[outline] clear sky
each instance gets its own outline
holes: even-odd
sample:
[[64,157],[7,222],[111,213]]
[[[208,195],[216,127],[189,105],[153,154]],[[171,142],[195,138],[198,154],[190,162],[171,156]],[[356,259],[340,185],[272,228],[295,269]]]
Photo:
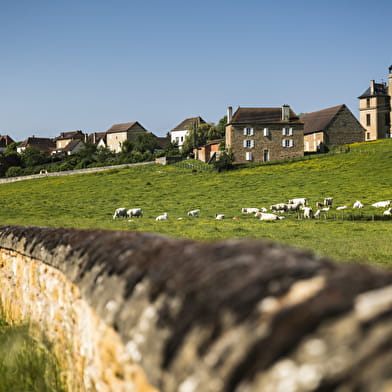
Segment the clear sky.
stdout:
[[131,0],[0,0],[0,134],[7,134],[19,141],[29,136],[54,137],[60,132],[80,129],[85,132],[104,131],[116,123],[138,121],[148,130],[162,136],[186,118],[200,115],[205,121],[216,122],[225,115],[227,106],[250,106],[271,107],[289,104],[296,113],[314,111],[345,103],[358,117],[358,97],[368,86],[371,79],[388,81],[388,68],[392,63],[392,0],[331,0],[327,1],[289,0],[272,1],[260,0],[137,1]]

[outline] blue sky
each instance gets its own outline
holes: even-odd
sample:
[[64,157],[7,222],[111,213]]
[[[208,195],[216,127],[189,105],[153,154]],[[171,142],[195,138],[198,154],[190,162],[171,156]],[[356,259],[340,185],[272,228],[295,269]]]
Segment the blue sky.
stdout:
[[171,1],[73,0],[61,1],[1,0],[0,5],[0,134],[7,133],[17,141],[30,136],[55,137],[59,132],[80,129],[86,132],[105,131],[114,123],[138,121],[148,130],[162,137],[185,118],[199,115],[207,121],[216,122],[225,115],[227,106],[278,106],[289,104],[297,113],[314,111],[345,103],[358,116],[358,97],[368,86],[371,79],[388,81],[388,68],[392,63],[392,20],[392,4],[390,0],[363,1],[359,0],[301,1],[252,1]]

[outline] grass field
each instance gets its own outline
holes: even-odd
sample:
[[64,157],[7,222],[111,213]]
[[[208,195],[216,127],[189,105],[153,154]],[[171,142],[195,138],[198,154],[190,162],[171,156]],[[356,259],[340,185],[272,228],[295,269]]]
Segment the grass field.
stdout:
[[[221,173],[170,166],[151,165],[64,177],[43,178],[0,185],[1,214],[0,224],[8,224],[152,231],[171,236],[202,240],[211,240],[229,238],[263,238],[310,249],[317,254],[329,256],[339,260],[351,260],[385,264],[392,264],[392,219],[383,219],[382,210],[369,206],[376,201],[392,199],[392,139],[375,142],[353,145],[348,153],[315,156],[309,159],[243,167],[230,172]],[[293,214],[281,221],[264,222],[240,213],[242,207],[264,207],[296,197],[307,197],[311,206],[329,196],[334,197],[334,207],[341,205],[351,206],[357,199],[366,205],[362,210],[347,209],[344,213],[332,209],[321,220],[300,220]],[[130,221],[126,219],[112,220],[114,210],[118,207],[143,207],[144,217]],[[185,212],[197,208],[201,209],[200,218],[188,218]],[[168,211],[169,220],[157,222],[154,217]],[[227,219],[218,221],[213,218],[217,213],[226,215]],[[232,216],[238,216],[240,220],[232,220]]]

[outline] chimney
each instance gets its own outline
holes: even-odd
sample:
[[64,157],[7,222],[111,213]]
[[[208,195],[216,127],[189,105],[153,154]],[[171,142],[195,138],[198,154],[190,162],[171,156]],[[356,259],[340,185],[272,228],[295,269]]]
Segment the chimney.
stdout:
[[373,95],[375,94],[375,82],[376,81],[372,80],[370,82],[370,94]]
[[282,106],[282,121],[289,121],[290,117],[290,106],[285,104],[285,105]]
[[231,123],[232,119],[232,108],[230,105],[227,109],[227,124]]

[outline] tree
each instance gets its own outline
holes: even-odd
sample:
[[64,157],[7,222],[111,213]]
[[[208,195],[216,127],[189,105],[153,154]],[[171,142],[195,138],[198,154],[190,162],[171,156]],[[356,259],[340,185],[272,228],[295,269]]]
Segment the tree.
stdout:
[[28,147],[20,154],[22,163],[24,167],[33,167],[39,165],[46,164],[49,160],[49,159],[46,154],[34,147]]
[[217,172],[223,171],[227,171],[233,169],[234,166],[233,163],[235,159],[233,152],[229,149],[230,150],[222,151],[218,159],[214,162],[214,167],[219,171]]
[[141,134],[137,134],[134,143],[134,150],[141,153],[149,152],[152,154],[159,146],[158,142],[156,137],[150,133],[139,133]]
[[19,154],[15,152],[13,153],[9,151],[7,152],[7,150],[5,154],[0,154],[0,175],[1,177],[5,176],[8,169],[9,168],[13,166],[14,167],[20,167],[22,164]]

